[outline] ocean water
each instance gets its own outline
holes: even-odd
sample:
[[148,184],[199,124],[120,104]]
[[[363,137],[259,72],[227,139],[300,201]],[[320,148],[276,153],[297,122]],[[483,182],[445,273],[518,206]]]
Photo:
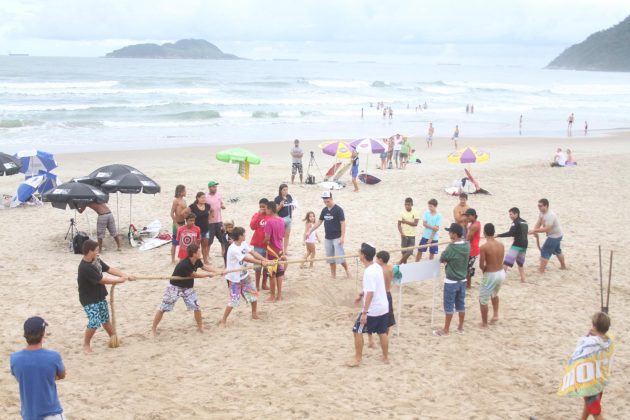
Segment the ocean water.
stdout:
[[[129,59],[17,57],[0,56],[0,151],[11,152],[26,148],[38,148],[54,152],[171,147],[208,144],[228,144],[305,139],[383,137],[398,133],[424,136],[429,122],[434,124],[436,137],[450,137],[457,123],[462,137],[519,136],[519,116],[523,115],[522,136],[566,136],[566,119],[572,111],[575,115],[574,135],[581,133],[586,120],[591,131],[630,128],[630,74],[544,70],[535,67],[495,65],[479,66],[449,64],[425,65],[420,64],[361,62],[149,60]],[[384,119],[375,105],[380,101],[394,109],[393,119]],[[465,113],[466,104],[474,104],[475,114]],[[428,109],[415,109],[426,102]]]

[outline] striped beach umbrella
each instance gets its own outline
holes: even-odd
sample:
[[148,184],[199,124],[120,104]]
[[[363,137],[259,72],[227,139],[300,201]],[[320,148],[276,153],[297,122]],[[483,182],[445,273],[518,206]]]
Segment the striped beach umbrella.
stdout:
[[40,171],[45,172],[49,172],[58,166],[53,154],[44,151],[32,149],[34,150],[23,150],[18,152],[15,156],[17,158],[21,161],[21,168],[19,171],[27,175],[36,176]]
[[486,152],[473,147],[465,147],[461,149],[451,153],[448,157],[448,162],[456,164],[461,164],[480,163],[489,160],[490,155]]

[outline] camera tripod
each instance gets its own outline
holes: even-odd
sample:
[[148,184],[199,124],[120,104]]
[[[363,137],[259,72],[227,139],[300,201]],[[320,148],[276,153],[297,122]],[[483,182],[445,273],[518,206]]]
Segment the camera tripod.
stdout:
[[314,153],[312,150],[310,153],[310,158],[307,169],[306,176],[307,181],[311,175],[310,172],[312,168],[317,168],[318,172],[320,176],[320,179],[324,179],[320,168],[317,163],[315,159]]
[[72,241],[74,238],[78,233],[78,229],[74,218],[70,218],[70,224],[68,228],[67,232],[63,240],[67,240],[69,235],[70,236]]

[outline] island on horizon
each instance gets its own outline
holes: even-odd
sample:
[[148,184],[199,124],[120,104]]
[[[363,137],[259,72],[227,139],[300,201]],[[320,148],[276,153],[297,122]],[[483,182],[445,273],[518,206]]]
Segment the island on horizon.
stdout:
[[220,49],[210,42],[200,39],[185,39],[172,43],[166,43],[162,45],[151,43],[130,45],[111,52],[105,55],[106,58],[128,58],[161,59],[196,59],[219,60],[241,60],[242,58],[232,54],[223,53]]

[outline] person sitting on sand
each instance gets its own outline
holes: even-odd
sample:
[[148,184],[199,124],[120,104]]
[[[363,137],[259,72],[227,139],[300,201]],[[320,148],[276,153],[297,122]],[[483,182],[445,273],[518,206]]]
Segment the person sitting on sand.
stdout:
[[457,333],[462,335],[464,331],[466,284],[466,278],[468,270],[468,261],[470,250],[470,244],[463,239],[463,230],[462,226],[456,223],[452,223],[448,229],[449,235],[451,242],[442,253],[440,257],[440,262],[446,264],[445,270],[444,289],[444,301],[445,323],[443,328],[439,330],[434,330],[433,334],[440,337],[449,335],[449,329],[454,313],[458,311],[459,321]]
[[264,257],[252,249],[245,240],[245,230],[241,227],[235,227],[232,232],[232,238],[233,242],[229,247],[227,253],[227,262],[226,271],[232,271],[243,267],[242,271],[226,273],[226,278],[229,284],[230,297],[230,301],[226,307],[222,318],[217,325],[223,329],[226,325],[227,319],[233,308],[238,307],[241,295],[251,306],[252,319],[259,319],[257,312],[257,300],[258,292],[253,281],[248,271],[244,266],[246,262],[264,265],[268,262]]
[[554,157],[553,163],[552,161],[550,165],[552,167],[564,167],[566,164],[567,157],[560,147],[558,148]]
[[479,299],[482,322],[481,327],[488,328],[488,301],[492,301],[493,313],[491,323],[497,322],[499,318],[499,298],[498,293],[505,278],[505,272],[502,267],[504,256],[504,245],[494,238],[495,228],[491,222],[484,225],[484,236],[486,240],[485,244],[480,247],[480,261],[479,265],[482,272],[483,276],[480,286]]
[[389,363],[388,352],[388,333],[390,318],[383,271],[381,267],[373,261],[377,250],[371,245],[366,243],[362,243],[359,253],[359,258],[365,269],[363,277],[363,290],[355,300],[355,305],[362,301],[362,309],[356,320],[352,329],[354,337],[355,356],[346,364],[351,367],[356,367],[361,363],[364,343],[363,336],[364,333],[375,333],[379,335],[379,339],[382,351],[382,359],[384,363]]
[[[192,244],[187,247],[187,258],[181,260],[176,266],[172,274],[173,277],[187,277],[190,279],[184,280],[171,279],[169,284],[165,290],[160,307],[156,312],[154,318],[151,332],[154,337],[157,333],[157,328],[165,312],[173,311],[176,302],[181,297],[189,311],[194,311],[194,316],[197,326],[197,332],[203,333],[203,328],[202,315],[194,287],[194,279],[212,277],[213,274],[219,274],[219,271],[208,265],[204,265],[202,259],[203,258],[199,244]],[[206,272],[202,274],[196,271],[200,268]]]
[[566,159],[565,166],[569,167],[572,166],[577,166],[577,162],[574,159],[572,155],[572,153],[570,149],[567,149],[566,152]]
[[[87,327],[85,331],[83,347],[85,353],[92,353],[91,340],[98,328],[102,326],[111,338],[114,333],[109,316],[109,308],[106,299],[108,293],[105,285],[109,284],[113,285],[123,283],[127,280],[135,280],[135,277],[131,276],[116,268],[110,266],[104,262],[99,258],[97,253],[98,243],[92,240],[88,240],[83,243],[83,257],[78,268],[78,275],[77,279],[80,303],[83,307],[88,319]],[[117,278],[104,278],[102,273],[107,273]]]

